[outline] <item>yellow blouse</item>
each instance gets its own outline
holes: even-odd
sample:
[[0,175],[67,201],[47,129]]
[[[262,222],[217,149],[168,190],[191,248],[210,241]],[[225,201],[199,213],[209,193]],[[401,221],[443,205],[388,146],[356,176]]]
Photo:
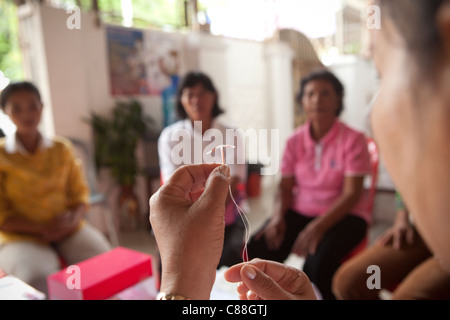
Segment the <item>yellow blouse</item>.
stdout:
[[[20,217],[33,222],[45,224],[68,209],[78,204],[89,204],[89,193],[81,163],[75,156],[71,142],[64,138],[56,137],[50,140],[43,137],[39,147],[34,154],[27,153],[13,134],[0,139],[0,227],[8,217]],[[24,240],[37,240],[33,236],[0,231],[0,244],[11,241]]]

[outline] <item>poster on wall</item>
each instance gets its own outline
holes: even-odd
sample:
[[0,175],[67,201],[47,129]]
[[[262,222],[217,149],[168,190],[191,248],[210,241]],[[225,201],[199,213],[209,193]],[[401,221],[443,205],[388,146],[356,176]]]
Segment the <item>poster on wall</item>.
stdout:
[[145,55],[146,59],[145,62],[147,70],[147,81],[149,85],[150,94],[160,96],[162,100],[162,105],[164,120],[163,126],[165,127],[176,121],[175,103],[178,84],[180,76],[181,46],[181,39],[173,34],[148,30],[144,33]]
[[143,32],[139,30],[109,26],[107,28],[107,37],[110,79],[111,93],[113,96],[122,95],[144,95],[150,93],[147,78],[147,73],[145,64]]
[[176,121],[175,108],[175,102],[176,92],[179,80],[181,45],[180,37],[173,34],[159,32],[152,30],[143,30],[127,28],[116,26],[107,26],[107,35],[109,66],[109,73],[112,96],[141,95],[161,96],[164,119],[164,127]]

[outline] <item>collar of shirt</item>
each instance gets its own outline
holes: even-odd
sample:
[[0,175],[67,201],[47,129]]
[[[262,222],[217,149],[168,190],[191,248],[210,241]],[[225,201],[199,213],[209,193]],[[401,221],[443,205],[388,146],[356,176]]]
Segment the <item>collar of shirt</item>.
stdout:
[[[194,133],[198,133],[197,130],[194,131],[194,127],[192,121],[188,118],[187,117],[184,121],[184,128],[194,132]],[[218,129],[219,127],[219,123],[216,118],[213,118],[211,122],[211,128],[209,129],[214,129],[212,128]],[[197,121],[195,122],[200,122],[201,124],[201,121]]]
[[[5,151],[10,154],[19,153],[26,155],[30,154],[25,148],[18,138],[17,140],[16,132],[15,134],[7,135],[5,138]],[[42,150],[47,149],[53,146],[53,140],[47,137],[40,133],[40,139],[38,147],[39,150]]]
[[335,139],[338,135],[339,131],[340,131],[341,123],[339,120],[335,120],[334,124],[324,137],[318,142],[315,141],[312,137],[310,133],[311,127],[311,122],[308,122],[305,129],[306,129],[306,133],[304,136],[305,140],[304,141],[306,147],[309,147],[314,148],[317,144],[324,145],[330,142]]

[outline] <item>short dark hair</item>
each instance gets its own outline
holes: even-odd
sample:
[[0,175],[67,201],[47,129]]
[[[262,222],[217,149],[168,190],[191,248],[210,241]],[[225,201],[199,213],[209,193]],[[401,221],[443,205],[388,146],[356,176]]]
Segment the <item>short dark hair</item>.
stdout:
[[33,83],[25,81],[21,81],[23,82],[15,82],[10,84],[2,90],[0,97],[0,106],[3,111],[4,109],[5,111],[6,105],[11,95],[18,91],[22,91],[22,90],[30,92],[35,94],[41,102],[41,96],[38,89]]
[[183,91],[187,88],[191,88],[199,84],[201,84],[206,90],[215,94],[216,98],[212,111],[212,118],[216,117],[224,112],[220,107],[218,102],[219,100],[219,96],[218,92],[209,76],[201,72],[195,72],[193,71],[186,74],[182,80],[178,88],[177,94],[176,107],[177,116],[181,119],[186,119],[188,116],[181,102],[181,98]]
[[340,81],[334,74],[329,71],[325,69],[320,69],[312,72],[301,80],[300,85],[300,91],[297,97],[297,99],[300,104],[304,94],[305,88],[308,83],[312,81],[319,80],[323,80],[329,82],[333,87],[337,95],[341,97],[338,109],[336,113],[336,117],[340,115],[344,109],[344,105],[343,101],[344,95],[344,86]]

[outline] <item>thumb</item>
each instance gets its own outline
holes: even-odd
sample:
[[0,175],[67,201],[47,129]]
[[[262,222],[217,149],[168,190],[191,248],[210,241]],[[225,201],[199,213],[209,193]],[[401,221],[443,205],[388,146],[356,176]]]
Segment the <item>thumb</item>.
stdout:
[[226,165],[221,165],[213,170],[209,176],[206,182],[205,188],[202,194],[198,200],[198,202],[208,205],[214,206],[215,205],[225,206],[226,201],[228,193],[230,180],[230,168]]
[[279,286],[273,279],[257,268],[249,264],[245,264],[241,269],[241,276],[242,280],[249,290],[261,298],[265,300],[281,300],[292,299],[291,294],[290,294]]

